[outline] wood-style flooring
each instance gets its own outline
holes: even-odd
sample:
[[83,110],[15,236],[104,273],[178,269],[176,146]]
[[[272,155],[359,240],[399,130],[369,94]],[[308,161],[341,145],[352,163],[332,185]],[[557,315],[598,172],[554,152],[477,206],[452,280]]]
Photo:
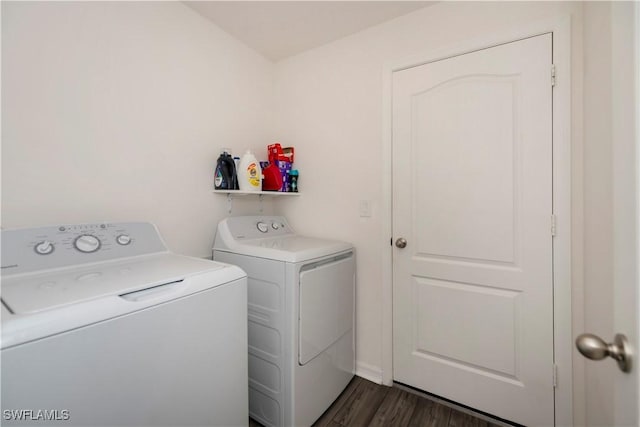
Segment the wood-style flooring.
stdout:
[[[398,388],[382,386],[356,376],[329,409],[314,423],[314,427],[374,427],[382,426],[405,427],[410,426],[433,427],[500,427],[501,423],[495,424],[430,399],[425,398]],[[261,425],[250,419],[250,427],[257,427]]]

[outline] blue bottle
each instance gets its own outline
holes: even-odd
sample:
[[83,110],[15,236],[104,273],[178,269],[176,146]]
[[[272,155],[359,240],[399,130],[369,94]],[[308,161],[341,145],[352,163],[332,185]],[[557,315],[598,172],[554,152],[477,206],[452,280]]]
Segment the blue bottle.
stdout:
[[294,169],[293,169],[288,172],[289,176],[289,182],[288,184],[290,189],[287,191],[294,192],[298,192],[298,180],[299,174],[298,170]]

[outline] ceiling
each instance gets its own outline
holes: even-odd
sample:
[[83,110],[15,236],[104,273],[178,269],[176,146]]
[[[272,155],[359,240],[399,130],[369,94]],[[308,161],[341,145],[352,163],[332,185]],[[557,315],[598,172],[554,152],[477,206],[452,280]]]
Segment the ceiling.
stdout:
[[330,42],[435,3],[431,1],[185,1],[184,3],[236,38],[274,62],[304,51]]

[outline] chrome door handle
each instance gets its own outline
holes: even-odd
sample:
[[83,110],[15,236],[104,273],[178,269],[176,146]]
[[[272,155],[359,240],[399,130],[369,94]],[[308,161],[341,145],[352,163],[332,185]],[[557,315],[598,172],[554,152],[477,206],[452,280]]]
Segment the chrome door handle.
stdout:
[[579,336],[576,340],[576,346],[582,355],[593,360],[601,360],[609,356],[617,361],[619,369],[627,373],[631,371],[631,353],[626,336],[622,334],[616,334],[614,338],[614,342],[608,344],[599,337],[593,334],[587,333]]
[[407,245],[407,240],[403,238],[398,238],[395,243],[396,247],[401,248],[401,249],[406,247]]

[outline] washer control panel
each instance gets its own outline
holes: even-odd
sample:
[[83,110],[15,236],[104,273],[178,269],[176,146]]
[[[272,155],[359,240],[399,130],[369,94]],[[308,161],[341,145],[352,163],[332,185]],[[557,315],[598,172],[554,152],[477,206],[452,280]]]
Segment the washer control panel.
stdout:
[[2,231],[2,275],[30,272],[50,268],[54,268],[91,262],[103,261],[158,252],[163,252],[167,250],[155,226],[149,223],[98,223],[92,224],[63,225]]
[[[107,224],[91,225],[84,224],[84,225],[58,226],[54,237],[48,237],[36,243],[34,247],[35,252],[40,255],[48,255],[53,253],[56,248],[56,244],[53,240],[59,240],[61,233],[71,233],[72,236],[77,233],[81,233],[73,238],[73,243],[70,247],[82,253],[91,253],[96,252],[101,249],[104,241],[109,242],[111,236],[108,229],[112,228],[113,224]],[[120,224],[119,230],[116,230],[115,243],[123,246],[131,244],[133,240],[130,234]],[[62,243],[68,243],[69,238],[63,236]],[[44,229],[42,235],[45,235]],[[106,244],[108,249],[109,243]]]

